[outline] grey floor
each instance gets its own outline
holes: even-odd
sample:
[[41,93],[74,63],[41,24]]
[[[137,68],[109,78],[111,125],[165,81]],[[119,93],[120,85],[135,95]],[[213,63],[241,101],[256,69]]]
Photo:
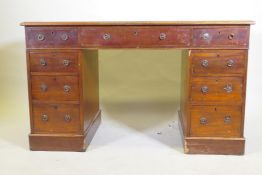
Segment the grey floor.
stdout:
[[16,174],[23,175],[44,175],[61,174],[65,175],[69,174],[112,175],[129,175],[140,174],[160,175],[176,174],[203,174],[214,175],[218,174],[241,175],[262,175],[262,169],[261,163],[262,155],[260,123],[252,123],[252,118],[246,122],[246,135],[247,139],[246,146],[246,154],[242,156],[204,155],[186,155],[183,153],[180,135],[178,130],[177,115],[176,111],[178,107],[177,103],[157,104],[120,104],[105,104],[101,107],[103,111],[102,122],[91,144],[86,152],[33,152],[28,150],[28,140],[27,135],[29,131],[29,122],[27,118],[22,118],[6,117],[0,121],[0,175]]

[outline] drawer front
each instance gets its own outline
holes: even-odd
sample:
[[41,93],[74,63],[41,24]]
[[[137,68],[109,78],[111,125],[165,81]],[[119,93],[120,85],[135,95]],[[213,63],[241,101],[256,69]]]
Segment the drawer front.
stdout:
[[193,51],[191,55],[192,61],[192,73],[195,74],[243,74],[246,72],[247,60],[247,51],[243,50],[224,50],[214,51],[202,50],[200,51]]
[[60,52],[56,53],[54,52],[50,53],[42,52],[31,52],[29,53],[30,71],[33,72],[77,72],[78,70],[78,53],[76,52]]
[[26,44],[28,48],[40,48],[59,47],[76,47],[78,44],[78,39],[77,30],[76,28],[72,28],[48,27],[26,27]]
[[70,101],[75,101],[79,100],[79,85],[78,81],[79,81],[77,76],[31,76],[31,80],[32,98],[34,100],[46,100],[50,101],[59,100],[63,101],[64,100]]
[[241,130],[242,112],[242,108],[239,106],[194,106],[191,110],[191,126],[190,135],[194,137],[241,137],[242,133]]
[[248,48],[249,31],[249,27],[239,27],[235,28],[230,27],[226,28],[198,28],[193,30],[193,46],[198,47],[229,47],[244,48]]
[[32,114],[33,126],[32,128],[34,133],[79,133],[80,131],[80,124],[79,109],[79,105],[69,104],[33,104],[32,110]]
[[80,42],[83,47],[118,47],[122,48],[127,47],[170,47],[174,46],[181,47],[190,46],[191,34],[191,29],[187,29],[179,27],[153,27],[155,28],[149,27],[110,27],[84,27],[80,29]]
[[222,102],[229,103],[242,102],[243,83],[241,77],[193,77],[191,81],[191,101],[194,102]]

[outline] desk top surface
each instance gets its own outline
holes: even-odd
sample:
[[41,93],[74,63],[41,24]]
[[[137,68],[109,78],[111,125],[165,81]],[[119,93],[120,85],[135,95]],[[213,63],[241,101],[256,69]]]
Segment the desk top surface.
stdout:
[[250,20],[236,20],[232,21],[99,21],[79,22],[24,22],[19,25],[24,26],[162,26],[169,25],[173,26],[192,25],[250,25],[255,24],[255,22]]

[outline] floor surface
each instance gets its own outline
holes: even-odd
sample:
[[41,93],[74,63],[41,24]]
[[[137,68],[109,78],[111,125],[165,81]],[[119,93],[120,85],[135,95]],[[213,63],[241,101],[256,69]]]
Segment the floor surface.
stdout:
[[0,124],[0,175],[8,175],[12,174],[27,175],[49,175],[58,174],[69,175],[73,174],[82,175],[138,175],[172,175],[176,174],[183,175],[209,174],[216,175],[226,174],[233,175],[261,175],[262,173],[261,159],[262,161],[261,132],[259,133],[260,139],[251,133],[256,129],[260,129],[260,123],[252,123],[252,128],[248,128],[246,135],[247,139],[246,146],[246,154],[242,156],[204,155],[187,155],[183,153],[180,134],[179,133],[177,119],[177,107],[172,104],[105,104],[102,108],[102,122],[91,144],[86,152],[37,152],[29,151],[28,144],[29,121],[19,117],[16,121],[10,120],[7,116]]

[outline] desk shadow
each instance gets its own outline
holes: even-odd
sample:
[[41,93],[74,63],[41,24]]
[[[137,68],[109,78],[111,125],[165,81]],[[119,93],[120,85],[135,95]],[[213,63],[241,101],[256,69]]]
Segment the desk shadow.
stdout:
[[[178,126],[178,116],[177,112],[179,108],[179,102],[173,101],[168,102],[134,102],[112,103],[108,102],[102,104],[102,121],[103,121],[102,125],[113,125],[112,127],[101,132],[106,132],[103,136],[100,132],[100,136],[104,138],[95,146],[104,145],[113,142],[117,140],[123,139],[137,133],[145,135],[167,146],[175,149],[180,152],[183,152],[181,138]],[[127,134],[117,133],[122,131],[126,132],[128,130]],[[112,128],[116,126],[120,126],[120,129]]]

